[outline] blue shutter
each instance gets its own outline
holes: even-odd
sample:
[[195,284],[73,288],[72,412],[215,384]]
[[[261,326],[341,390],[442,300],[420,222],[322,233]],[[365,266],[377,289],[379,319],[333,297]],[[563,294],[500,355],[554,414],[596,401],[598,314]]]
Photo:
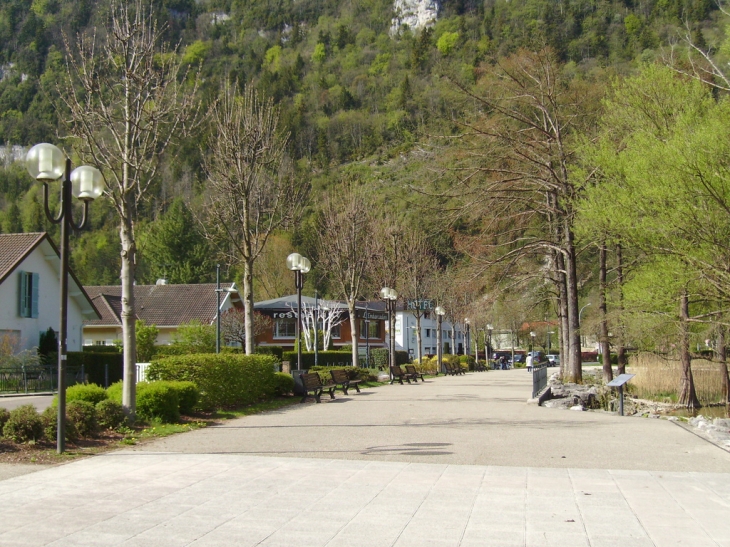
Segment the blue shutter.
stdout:
[[37,318],[39,314],[39,273],[32,273],[32,283],[31,290],[32,288],[31,301],[31,312],[30,317]]
[[27,280],[26,272],[21,271],[19,274],[19,301],[18,313],[20,317],[26,317],[26,310]]

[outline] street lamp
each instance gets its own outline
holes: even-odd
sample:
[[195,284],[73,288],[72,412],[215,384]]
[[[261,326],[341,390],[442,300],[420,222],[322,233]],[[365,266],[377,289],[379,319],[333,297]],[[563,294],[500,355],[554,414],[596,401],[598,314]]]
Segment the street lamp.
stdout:
[[297,291],[297,313],[296,334],[297,356],[297,371],[302,369],[301,329],[301,293],[303,286],[303,274],[308,273],[311,268],[311,261],[298,253],[292,253],[287,257],[286,262],[287,268],[295,272],[295,284]]
[[536,333],[533,331],[532,330],[529,334],[531,338],[531,346],[530,351],[533,352],[534,352],[534,348]]
[[445,311],[443,307],[437,306],[434,310],[437,316],[438,321],[437,323],[438,327],[437,336],[437,360],[438,372],[442,372],[442,359],[443,355],[442,340],[442,321]]
[[487,327],[488,337],[487,350],[489,356],[485,355],[485,358],[487,362],[487,366],[489,366],[489,360],[492,353],[492,337],[493,325],[489,324],[487,324],[486,329]]
[[[220,353],[221,324],[221,316],[220,309],[221,305],[220,298],[221,293],[232,293],[236,292],[236,289],[230,288],[221,288],[220,283],[220,264],[216,264],[216,290],[215,288],[217,299],[216,324],[216,354]],[[243,347],[245,353],[245,346],[244,348]]]
[[547,344],[547,353],[550,354],[551,352],[551,335],[555,333],[552,331],[548,331],[547,333],[548,337]]
[[[101,172],[92,166],[82,166],[71,171],[71,160],[58,148],[52,144],[42,143],[31,147],[26,158],[26,166],[30,176],[43,183],[44,211],[50,223],[61,225],[60,257],[60,311],[58,368],[57,453],[65,452],[65,429],[66,393],[65,368],[67,356],[68,280],[69,239],[70,230],[78,231],[84,228],[87,223],[89,203],[102,195],[105,186]],[[48,183],[61,179],[61,189],[60,212],[55,216],[49,211],[48,196],[49,192]],[[73,209],[72,196],[84,202],[82,221],[76,225],[73,219]]]
[[[385,299],[389,320],[389,329],[390,333],[389,340],[389,366],[394,368],[396,363],[395,358],[395,327],[394,323],[395,307],[398,294],[396,290],[388,287],[383,287],[380,292],[381,298]],[[392,369],[391,371],[391,380],[392,378]]]
[[467,367],[468,365],[468,357],[470,354],[470,319],[465,317],[464,321],[465,325],[465,354],[467,357]]

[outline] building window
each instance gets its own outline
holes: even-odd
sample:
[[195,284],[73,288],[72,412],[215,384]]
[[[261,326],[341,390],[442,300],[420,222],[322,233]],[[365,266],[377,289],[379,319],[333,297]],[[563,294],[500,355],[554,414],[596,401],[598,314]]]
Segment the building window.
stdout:
[[[360,338],[363,339],[369,338],[370,339],[374,339],[380,338],[380,322],[375,320],[371,320],[367,322],[365,320],[361,320],[359,325],[360,331]],[[369,328],[369,332],[366,332],[366,328]]]
[[336,325],[331,328],[330,333],[331,338],[338,339],[342,338],[341,337],[341,325]]
[[21,271],[20,276],[19,312],[20,317],[35,318],[38,316],[39,273],[25,272]]
[[276,319],[274,326],[274,338],[296,338],[296,319],[284,318],[286,319]]
[[427,338],[431,338],[431,330],[432,329],[428,328],[426,329],[425,330],[425,337]]

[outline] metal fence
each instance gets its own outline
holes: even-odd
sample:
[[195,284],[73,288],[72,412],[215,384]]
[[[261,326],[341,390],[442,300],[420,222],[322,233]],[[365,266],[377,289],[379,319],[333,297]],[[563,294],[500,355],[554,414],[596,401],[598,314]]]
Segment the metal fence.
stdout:
[[532,398],[537,397],[543,389],[545,389],[547,385],[548,371],[547,363],[533,367],[532,373],[533,383]]
[[[57,390],[58,384],[58,374],[57,365],[52,364],[48,365],[14,366],[0,366],[0,393],[23,393],[52,392]],[[67,385],[72,385],[81,381],[82,373],[81,369],[69,368],[66,372]]]

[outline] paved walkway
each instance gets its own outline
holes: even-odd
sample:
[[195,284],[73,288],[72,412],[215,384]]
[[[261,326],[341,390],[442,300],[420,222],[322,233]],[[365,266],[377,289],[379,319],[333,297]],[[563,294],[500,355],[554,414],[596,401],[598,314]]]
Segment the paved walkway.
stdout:
[[387,386],[316,405],[309,404],[240,420],[126,450],[0,481],[0,546],[30,545],[227,546],[535,546],[653,546],[730,547],[730,454],[669,422],[527,406],[529,375],[517,369],[434,379],[422,385]]

